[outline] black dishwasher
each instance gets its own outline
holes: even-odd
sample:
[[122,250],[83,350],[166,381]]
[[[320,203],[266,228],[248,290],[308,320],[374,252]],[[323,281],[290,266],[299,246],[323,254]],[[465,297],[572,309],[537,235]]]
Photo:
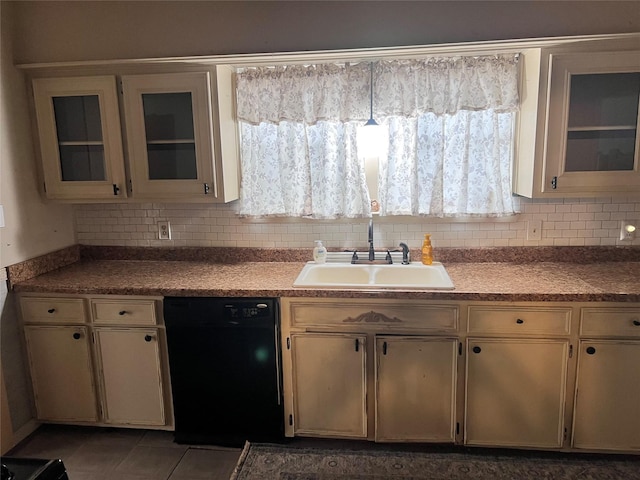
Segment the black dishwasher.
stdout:
[[251,298],[164,297],[164,316],[166,327],[175,421],[175,442],[180,443],[238,446],[247,441],[279,441],[284,439],[284,428],[279,327],[279,315],[278,300],[273,298]]

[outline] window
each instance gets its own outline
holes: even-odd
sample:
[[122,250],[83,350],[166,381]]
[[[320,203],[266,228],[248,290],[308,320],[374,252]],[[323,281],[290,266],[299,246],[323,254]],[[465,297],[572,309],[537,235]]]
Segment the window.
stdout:
[[[515,213],[511,193],[511,169],[513,154],[515,116],[518,106],[517,83],[517,55],[437,58],[414,60],[385,60],[374,63],[374,116],[382,126],[383,148],[376,153],[365,152],[369,142],[363,139],[364,124],[370,115],[370,63],[248,68],[238,75],[238,115],[240,123],[242,176],[240,214],[250,216],[278,215],[317,218],[361,217],[371,216],[371,196],[379,205],[379,215],[470,216],[501,216]],[[367,187],[367,177],[373,170],[377,176],[377,193]],[[377,168],[366,169],[366,159],[378,158]]]

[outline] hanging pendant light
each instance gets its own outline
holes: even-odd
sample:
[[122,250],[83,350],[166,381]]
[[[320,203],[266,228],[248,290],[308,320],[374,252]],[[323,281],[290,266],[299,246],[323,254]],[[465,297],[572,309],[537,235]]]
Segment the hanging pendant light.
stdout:
[[370,62],[370,118],[365,124],[361,124],[357,130],[357,147],[358,155],[366,161],[372,161],[376,166],[379,158],[386,158],[388,146],[388,132],[386,126],[378,123],[373,116],[373,74],[374,64]]
[[373,71],[374,65],[373,67],[373,62],[370,62],[370,116],[369,120],[365,123],[365,126],[377,126],[379,125],[375,120],[373,117]]

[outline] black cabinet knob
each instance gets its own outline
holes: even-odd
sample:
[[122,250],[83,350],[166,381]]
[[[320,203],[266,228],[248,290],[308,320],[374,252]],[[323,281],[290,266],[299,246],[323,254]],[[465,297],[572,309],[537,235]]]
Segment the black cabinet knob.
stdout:
[[73,334],[73,338],[77,340],[81,338],[81,334],[77,332]]
[[154,338],[150,335],[145,335],[144,340],[147,342],[152,342],[150,341]]
[[121,316],[125,315],[127,312],[123,310],[121,311],[120,311],[117,313]]
[[634,326],[640,326],[640,320],[636,319],[634,319],[632,323],[633,323]]
[[46,311],[50,314],[51,314],[55,312],[55,308],[51,308]]
[[481,352],[481,348],[478,346],[474,346],[472,350],[476,354]]
[[586,350],[587,354],[592,355],[596,352],[596,349],[593,347],[588,347]]
[[524,322],[525,321],[521,319],[517,319],[516,322],[518,324],[523,324]]

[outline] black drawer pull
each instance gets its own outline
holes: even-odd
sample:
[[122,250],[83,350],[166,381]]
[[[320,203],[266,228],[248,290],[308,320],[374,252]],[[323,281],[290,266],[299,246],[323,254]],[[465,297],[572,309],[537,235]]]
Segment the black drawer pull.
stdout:
[[73,338],[77,340],[81,338],[81,334],[77,332],[73,334]]
[[51,308],[46,311],[50,314],[52,314],[56,311],[55,308]]
[[127,312],[123,310],[121,311],[120,311],[117,313],[121,316],[125,315]]
[[481,348],[478,346],[474,346],[472,350],[476,354],[481,352]]
[[591,355],[595,354],[596,350],[594,347],[589,347],[586,349],[586,353],[590,355]]
[[523,324],[524,322],[525,321],[521,319],[517,319],[516,322],[518,324]]
[[634,319],[633,321],[633,325],[636,326],[640,326],[640,320]]
[[147,342],[151,342],[153,338],[151,335],[145,335],[144,340]]

